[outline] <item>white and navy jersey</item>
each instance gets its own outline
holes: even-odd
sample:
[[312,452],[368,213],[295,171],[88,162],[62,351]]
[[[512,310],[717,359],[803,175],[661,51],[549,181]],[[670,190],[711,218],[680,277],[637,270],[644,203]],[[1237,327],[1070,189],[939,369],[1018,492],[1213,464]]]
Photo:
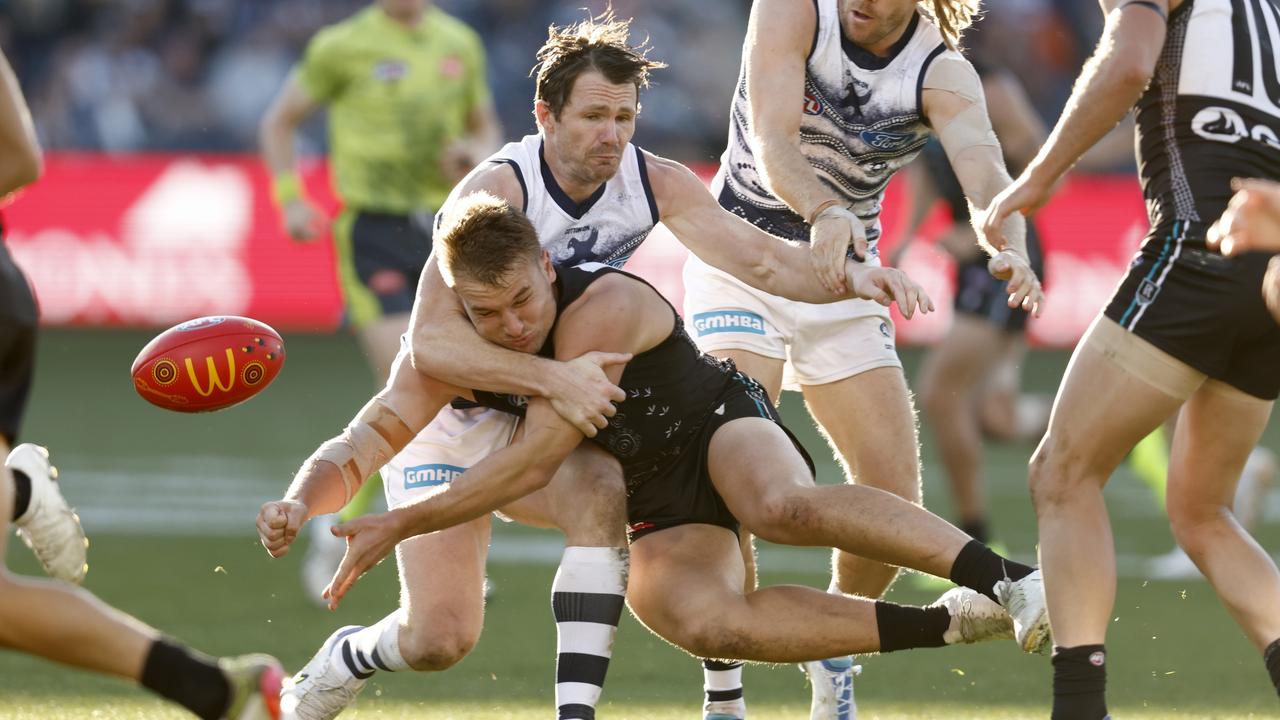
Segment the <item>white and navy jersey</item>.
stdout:
[[[658,222],[658,209],[649,181],[643,153],[636,145],[626,145],[618,172],[582,203],[576,203],[562,190],[545,161],[541,135],[528,135],[518,142],[509,143],[481,164],[503,163],[511,166],[519,180],[523,195],[522,209],[536,230],[541,243],[556,264],[571,266],[596,261],[618,268],[625,263]],[[437,216],[437,222],[447,214],[458,193],[456,187]]]
[[1231,196],[1231,177],[1258,177],[1280,180],[1280,9],[1273,0],[1188,0],[1169,16],[1167,37],[1150,86],[1137,104],[1137,137],[1139,172],[1152,226],[1152,238],[1162,238],[1177,223],[1180,237],[1199,246],[1205,227],[1220,216]]
[[[840,25],[837,0],[814,0],[818,18],[813,43],[807,60],[800,132],[801,150],[821,181],[852,203],[853,210],[863,221],[874,261],[874,245],[880,234],[881,201],[891,176],[916,156],[931,134],[921,110],[922,80],[932,61],[947,50],[942,36],[933,24],[916,13],[900,41],[893,46],[888,57],[877,57],[848,41]],[[796,241],[808,241],[808,224],[765,187],[751,141],[750,110],[746,90],[746,69],[744,61],[733,101],[728,143],[713,189],[723,206],[773,234]]]

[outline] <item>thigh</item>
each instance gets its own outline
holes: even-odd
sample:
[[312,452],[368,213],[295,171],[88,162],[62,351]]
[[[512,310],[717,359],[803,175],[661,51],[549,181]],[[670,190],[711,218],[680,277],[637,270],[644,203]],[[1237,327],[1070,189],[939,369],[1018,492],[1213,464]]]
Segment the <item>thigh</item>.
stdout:
[[1134,445],[1172,415],[1187,396],[1203,382],[1203,376],[1100,315],[1074,352],[1054,402],[1049,429],[1037,452],[1037,458],[1051,457],[1069,466],[1075,475],[1099,478],[1104,483]]
[[937,392],[950,393],[968,398],[978,394],[985,384],[983,380],[1002,366],[1012,343],[1009,333],[972,316],[956,315],[946,335],[929,353],[921,371],[920,386],[923,393]]
[[401,605],[408,615],[409,625],[417,631],[428,630],[433,627],[449,628],[450,632],[477,637],[483,625],[483,592],[487,554],[491,532],[491,519],[487,516],[451,528],[401,541],[396,552],[401,586]]
[[[599,538],[607,544],[621,540],[626,524],[626,488],[621,467],[616,459],[596,444],[584,442],[577,447],[561,465],[547,486],[502,508],[501,513],[521,523],[536,527],[559,528],[567,532],[583,525],[597,526],[615,524],[608,538]],[[607,532],[608,527],[599,527]]]
[[919,462],[916,417],[903,372],[900,367],[883,367],[825,385],[803,387],[806,403],[815,420],[849,466],[851,476],[857,482],[887,490],[914,501],[919,499]]
[[627,594],[628,604],[637,618],[652,631],[676,645],[687,644],[698,627],[718,616],[728,598],[741,597],[745,578],[744,564],[736,535],[724,528],[690,523],[646,535],[632,543],[630,551],[630,571]]
[[1221,382],[1209,380],[1183,405],[1174,431],[1167,488],[1167,506],[1171,514],[1184,510],[1208,507],[1232,507],[1234,500],[1235,490],[1249,454],[1255,446],[1267,424],[1274,402],[1249,395]]
[[792,437],[777,423],[769,419],[744,417],[726,423],[717,430],[711,439],[708,452],[708,471],[713,486],[732,514],[741,521],[746,529],[751,530],[757,519],[768,513],[769,505],[777,498],[796,489],[814,486],[812,468]]

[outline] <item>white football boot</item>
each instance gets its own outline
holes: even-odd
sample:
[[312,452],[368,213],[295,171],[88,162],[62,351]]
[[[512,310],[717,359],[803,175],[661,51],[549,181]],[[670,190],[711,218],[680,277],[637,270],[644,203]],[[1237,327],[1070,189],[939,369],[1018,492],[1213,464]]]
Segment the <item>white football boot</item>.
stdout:
[[329,720],[337,716],[351,704],[373,673],[369,672],[360,677],[355,677],[341,656],[340,641],[363,627],[353,625],[341,628],[334,632],[310,661],[291,679],[285,681],[281,693],[281,707],[284,717],[294,720]]
[[339,567],[346,549],[346,541],[331,534],[331,528],[337,524],[337,514],[317,516],[310,521],[309,540],[308,548],[303,560],[301,572],[306,598],[316,606],[327,607],[327,601],[321,596]]
[[86,553],[88,543],[79,519],[62,495],[56,482],[57,470],[50,463],[46,448],[25,442],[13,448],[4,464],[12,471],[20,471],[30,479],[31,493],[29,505],[23,515],[14,521],[18,535],[32,550],[48,575],[54,578],[78,584],[83,580],[87,572]]
[[853,665],[851,656],[802,663],[800,666],[809,678],[812,692],[810,720],[857,720],[857,710],[853,692],[854,678],[862,673],[862,665]]
[[995,595],[1012,619],[1017,642],[1025,652],[1043,654],[1050,648],[1052,640],[1041,572],[1038,568],[1017,582],[1007,579],[996,582]]
[[991,640],[1015,638],[1015,623],[1005,608],[979,592],[965,587],[956,587],[946,592],[928,607],[946,607],[952,621],[942,637],[947,644],[969,644]]

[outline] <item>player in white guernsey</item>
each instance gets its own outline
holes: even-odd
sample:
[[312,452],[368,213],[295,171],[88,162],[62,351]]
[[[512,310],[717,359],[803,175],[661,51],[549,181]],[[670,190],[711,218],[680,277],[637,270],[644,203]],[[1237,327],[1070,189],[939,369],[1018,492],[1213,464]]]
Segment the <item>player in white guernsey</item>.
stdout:
[[1136,105],[1139,174],[1152,228],[1111,300],[1078,345],[1058,392],[1048,432],[1030,463],[1030,483],[1039,525],[1040,550],[1055,640],[1053,718],[1096,720],[1106,717],[1106,637],[1116,594],[1115,555],[1102,487],[1132,446],[1168,417],[1178,414],[1167,479],[1167,510],[1175,539],[1202,571],[1263,658],[1274,685],[1280,692],[1280,573],[1272,559],[1233,517],[1232,500],[1247,457],[1264,430],[1280,388],[1280,330],[1259,292],[1270,259],[1266,253],[1235,252],[1226,257],[1206,243],[1209,223],[1228,211],[1234,176],[1280,181],[1280,63],[1274,49],[1280,41],[1280,15],[1274,3],[1239,0],[1103,0],[1108,24],[1047,144],[1015,182],[989,208],[984,230],[994,238],[1009,215],[1034,211],[1048,200],[1057,180],[1079,156]]
[[[792,241],[811,242],[814,265],[828,287],[839,289],[846,252],[870,265],[878,265],[879,216],[885,188],[892,175],[917,154],[931,133],[937,134],[969,200],[981,207],[1010,181],[986,112],[979,77],[953,46],[978,5],[970,0],[760,0],[753,5],[725,151],[713,188],[723,206],[764,229]],[[856,300],[814,307],[761,293],[693,258],[685,265],[685,318],[703,350],[733,360],[777,398],[782,387],[800,388],[810,411],[840,456],[850,480],[878,487],[912,500],[920,500],[918,453],[914,412],[894,343],[894,327],[886,308]],[[1036,308],[1041,298],[1040,284],[1027,263],[1022,224],[1016,220],[1008,244],[992,250],[991,271],[1009,280],[1009,307]],[[812,718],[845,717],[853,713],[848,658],[808,666],[815,692]],[[840,552],[833,562],[832,589],[872,597],[882,595],[898,569]]]
[[[656,64],[627,43],[628,23],[605,19],[553,30],[539,57],[536,115],[541,133],[506,146],[460,182],[439,216],[446,219],[456,198],[482,189],[526,211],[555,262],[568,264],[591,261],[622,265],[659,220],[696,252],[771,291],[817,302],[838,299],[819,285],[804,249],[777,240],[720,208],[691,170],[631,146],[640,88]],[[300,471],[284,500],[265,504],[258,520],[263,542],[275,556],[286,551],[302,522],[341,506],[369,473],[381,468],[391,508],[438,490],[473,464],[508,443],[517,427],[512,416],[480,408],[447,408],[434,418],[420,418],[415,404],[398,402],[397,377],[410,374],[409,363],[431,377],[482,390],[547,397],[564,417],[589,436],[605,425],[619,396],[600,366],[627,360],[628,356],[593,353],[566,364],[503,349],[480,339],[431,260],[423,274],[414,311],[412,349],[402,348],[390,384],[363,409],[344,434],[321,447]],[[301,673],[289,697],[302,720],[331,717],[347,706],[374,670],[443,670],[460,660],[476,642],[482,627],[484,567],[491,530],[488,517],[406,542],[398,547],[404,606],[374,626],[339,629]],[[622,606],[626,575],[625,496],[620,466],[601,451],[585,447],[576,452],[547,489],[503,509],[505,514],[526,523],[563,529],[568,543],[552,590],[559,649],[556,677],[558,718],[592,718],[601,691]],[[910,308],[922,295],[898,270],[851,267],[857,297],[897,298]]]

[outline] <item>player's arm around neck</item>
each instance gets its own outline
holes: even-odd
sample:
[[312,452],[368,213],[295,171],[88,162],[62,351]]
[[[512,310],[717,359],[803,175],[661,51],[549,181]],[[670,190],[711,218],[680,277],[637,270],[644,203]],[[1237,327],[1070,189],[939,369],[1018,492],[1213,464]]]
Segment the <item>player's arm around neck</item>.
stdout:
[[1124,118],[1137,101],[1150,82],[1165,40],[1168,13],[1180,3],[1167,0],[1103,0],[1102,6],[1107,15],[1103,34],[1092,56],[1086,63],[1063,112],[1045,144],[1024,173],[1033,176],[1039,185],[1050,187],[1091,147]]
[[0,198],[38,179],[42,169],[42,155],[28,107],[21,93],[20,85],[6,58],[0,52]]
[[[584,438],[581,432],[558,415],[545,398],[531,397],[520,437],[508,446],[488,457],[455,479],[447,491],[398,508],[395,523],[404,538],[465,522],[497,509],[547,485],[563,461]],[[619,275],[609,275],[593,283],[560,317],[555,336],[556,358],[569,359],[591,352],[626,353],[637,354],[660,343],[672,331],[675,315],[654,290],[638,281]],[[619,382],[625,366],[613,365],[608,370],[610,381]]]
[[[610,400],[620,392],[606,377],[599,365],[617,359],[606,356],[591,356],[566,363],[508,350],[481,338],[475,331],[456,296],[445,283],[433,254],[422,272],[410,321],[411,362],[418,371],[447,383],[485,391],[550,398],[558,412],[588,435],[594,435],[596,426],[605,422]],[[492,163],[479,167],[468,176],[457,196],[484,190],[517,207],[524,207],[523,189],[507,164]]]

